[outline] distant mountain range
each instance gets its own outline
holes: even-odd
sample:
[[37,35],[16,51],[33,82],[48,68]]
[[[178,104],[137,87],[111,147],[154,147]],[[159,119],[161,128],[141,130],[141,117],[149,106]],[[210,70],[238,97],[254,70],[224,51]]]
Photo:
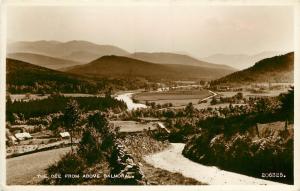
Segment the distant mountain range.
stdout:
[[197,80],[201,79],[206,80],[210,80],[215,79],[233,72],[234,70],[230,69],[218,68],[213,68],[194,66],[187,65],[169,64],[159,64],[147,62],[131,58],[120,56],[104,56],[87,64],[73,67],[64,70],[71,73],[89,76],[98,77],[120,77],[124,78],[139,77],[145,78],[149,80],[159,80],[163,79],[172,80]]
[[52,57],[63,59],[70,60],[78,62],[87,63],[93,60],[106,55],[117,55],[121,56],[128,55],[128,52],[118,47],[109,45],[100,45],[85,41],[79,41],[75,40],[73,41],[64,42],[52,41],[45,41],[21,42],[17,42],[9,44],[8,43],[7,50],[8,53],[18,53],[20,52],[25,53],[29,53],[40,54]]
[[[189,56],[172,53],[140,53],[132,54],[115,46],[105,45],[99,45],[84,41],[72,41],[68,42],[48,41],[38,41],[34,42],[18,42],[7,45],[7,91],[13,93],[23,93],[29,92],[34,93],[69,92],[94,93],[105,91],[109,86],[115,89],[134,89],[146,87],[157,81],[164,80],[210,80],[219,78],[235,71],[233,68],[222,65],[216,65],[200,61]],[[140,59],[134,59],[130,57],[137,57]],[[151,60],[152,62],[142,61],[144,60]]]
[[222,69],[220,68],[227,69],[235,70],[237,69],[224,65],[218,64],[214,64],[202,61],[187,55],[174,53],[160,52],[162,53],[151,53],[141,52],[137,52],[128,56],[128,57],[148,62],[163,64],[173,64],[184,65],[197,66],[211,68],[217,68]]
[[213,85],[222,84],[236,84],[251,83],[274,82],[283,82],[292,83],[294,80],[294,53],[293,52],[278,56],[264,59],[256,63],[253,66],[241,71],[235,72],[212,82]]
[[[76,64],[75,63],[81,64],[85,64],[97,59],[103,56],[115,55],[116,56],[124,56],[148,62],[160,64],[173,64],[197,66],[209,68],[216,68],[235,71],[236,69],[225,65],[215,64],[201,61],[194,58],[188,55],[164,52],[165,53],[155,53],[137,52],[132,54],[120,48],[115,46],[105,45],[99,45],[85,41],[71,41],[67,42],[49,41],[37,41],[33,42],[18,42],[12,43],[7,45],[8,58],[12,58],[48,68],[55,69],[65,68]],[[61,68],[58,64],[62,64]],[[58,59],[55,62],[54,58]],[[51,61],[49,57],[53,58]]]
[[261,53],[253,55],[239,54],[216,54],[206,57],[201,58],[201,60],[208,62],[227,65],[240,70],[243,69],[245,69],[251,66],[255,63],[263,59],[279,55],[286,54],[286,52],[272,51],[266,51]]
[[61,68],[64,67],[68,67],[84,64],[82,63],[74,61],[58,58],[47,56],[39,54],[29,53],[12,53],[7,55],[7,58],[9,58],[26,62],[39,66],[47,68],[56,70]]
[[[115,78],[128,78],[139,77],[148,79],[185,80],[214,80],[230,74],[235,75],[240,73],[234,68],[243,68],[250,65],[250,66],[262,59],[279,54],[279,52],[265,52],[255,55],[233,55],[217,54],[200,60],[185,54],[162,52],[156,52],[152,53],[142,52],[131,53],[118,47],[109,45],[100,45],[85,41],[74,41],[69,42],[47,41],[23,42],[17,42],[8,44],[7,50],[8,54],[7,57],[50,69],[58,70],[72,73],[80,75],[90,76],[100,78],[104,77]],[[274,74],[274,80],[284,80],[289,81],[289,77],[284,75],[280,78]],[[246,78],[250,80],[255,76],[257,72],[251,76],[238,77],[244,80]],[[263,76],[259,76],[258,81],[263,80]],[[261,75],[264,71],[260,71]],[[254,68],[257,68],[255,64]]]

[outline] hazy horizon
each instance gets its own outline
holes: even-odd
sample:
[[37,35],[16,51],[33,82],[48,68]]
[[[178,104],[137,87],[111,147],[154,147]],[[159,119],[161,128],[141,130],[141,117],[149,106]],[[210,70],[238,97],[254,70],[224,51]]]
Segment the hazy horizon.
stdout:
[[193,6],[184,5],[178,6],[174,3],[167,6],[147,6],[143,5],[129,6],[74,7],[36,6],[8,6],[7,11],[7,36],[8,42],[23,41],[38,41],[42,40],[51,41],[51,40],[65,42],[67,41],[78,40],[88,41],[96,44],[116,46],[130,52],[170,52],[190,55],[198,58],[218,54],[243,54],[252,55],[267,51],[272,51],[287,52],[294,51],[294,24],[293,7],[285,6]]

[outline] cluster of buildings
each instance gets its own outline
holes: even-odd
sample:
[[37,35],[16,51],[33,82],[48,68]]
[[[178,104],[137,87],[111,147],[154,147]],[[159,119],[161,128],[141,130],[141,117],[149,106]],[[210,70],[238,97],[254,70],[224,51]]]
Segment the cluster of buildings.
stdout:
[[8,128],[6,128],[6,134],[5,138],[6,142],[6,145],[14,145],[18,144],[22,141],[26,140],[31,139],[33,138],[31,134],[27,131],[33,127],[34,126],[22,125],[15,125]]
[[275,90],[273,89],[279,90],[288,89],[292,86],[294,86],[294,84],[292,83],[275,83],[267,82],[263,82],[261,83],[251,83],[247,85],[239,86],[221,85],[216,85],[212,88],[216,91],[221,91],[219,92],[226,91],[234,91],[251,90]]
[[[5,139],[7,147],[8,146],[16,145],[25,144],[24,141],[28,140],[32,140],[36,138],[38,139],[40,137],[34,137],[30,132],[30,130],[34,129],[34,126],[28,125],[12,125],[14,126],[7,127],[6,130],[6,134]],[[61,132],[60,134],[59,132],[60,139],[69,139],[70,137],[70,136],[69,132]]]

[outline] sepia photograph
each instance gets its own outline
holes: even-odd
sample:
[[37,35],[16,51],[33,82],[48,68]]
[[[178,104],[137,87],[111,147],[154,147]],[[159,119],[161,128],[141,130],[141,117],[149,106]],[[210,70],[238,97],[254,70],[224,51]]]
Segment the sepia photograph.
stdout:
[[192,185],[198,188],[216,185],[233,186],[295,186],[294,101],[295,80],[294,76],[297,33],[295,4],[226,4],[198,3],[194,1],[130,1],[114,3],[89,4],[79,0],[80,4],[55,4],[5,3],[5,20],[3,48],[5,83],[3,133],[3,161],[5,169],[1,184],[8,186],[100,185],[115,186],[135,185],[142,188],[172,185],[183,186]]

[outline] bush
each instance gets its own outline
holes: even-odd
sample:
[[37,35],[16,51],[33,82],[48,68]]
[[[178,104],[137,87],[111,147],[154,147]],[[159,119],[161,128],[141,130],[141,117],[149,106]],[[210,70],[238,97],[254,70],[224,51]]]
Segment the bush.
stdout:
[[[112,146],[114,142],[115,134],[114,130],[108,127],[108,123],[105,115],[99,112],[95,112],[88,117],[88,122],[86,126],[83,131],[82,137],[76,151],[73,151],[64,156],[61,160],[47,169],[47,173],[49,177],[55,174],[60,174],[62,178],[54,179],[50,178],[45,180],[44,184],[70,185],[86,183],[90,180],[84,179],[82,176],[84,172],[89,173],[93,172],[97,166],[97,164],[104,164],[108,161],[102,160],[108,158],[111,154]],[[79,178],[69,178],[64,176],[67,174],[74,174],[79,175]],[[105,178],[101,179],[99,183],[105,183]],[[73,117],[71,121],[73,125]]]
[[203,164],[217,166],[221,168],[234,171],[261,178],[261,173],[278,172],[282,173],[287,177],[283,178],[270,178],[270,180],[278,181],[293,184],[293,136],[280,136],[282,135],[264,137],[257,139],[253,139],[249,133],[237,133],[229,137],[224,136],[224,134],[219,134],[211,136],[207,130],[205,130],[196,135],[188,141],[183,151],[183,155],[190,159]]
[[[83,159],[79,157],[76,153],[67,153],[61,160],[47,168],[48,179],[47,179],[43,182],[47,184],[62,185],[69,185],[80,184],[82,181],[83,183],[82,174],[85,169],[85,165]],[[79,178],[66,178],[68,177],[64,176],[68,174],[79,174]],[[60,178],[52,178],[50,177],[55,175],[59,175],[62,177]]]
[[85,130],[83,134],[79,146],[78,151],[78,155],[84,159],[87,163],[87,165],[90,165],[101,159],[101,155],[102,155],[100,148],[100,143],[97,139],[96,133],[89,130]]

